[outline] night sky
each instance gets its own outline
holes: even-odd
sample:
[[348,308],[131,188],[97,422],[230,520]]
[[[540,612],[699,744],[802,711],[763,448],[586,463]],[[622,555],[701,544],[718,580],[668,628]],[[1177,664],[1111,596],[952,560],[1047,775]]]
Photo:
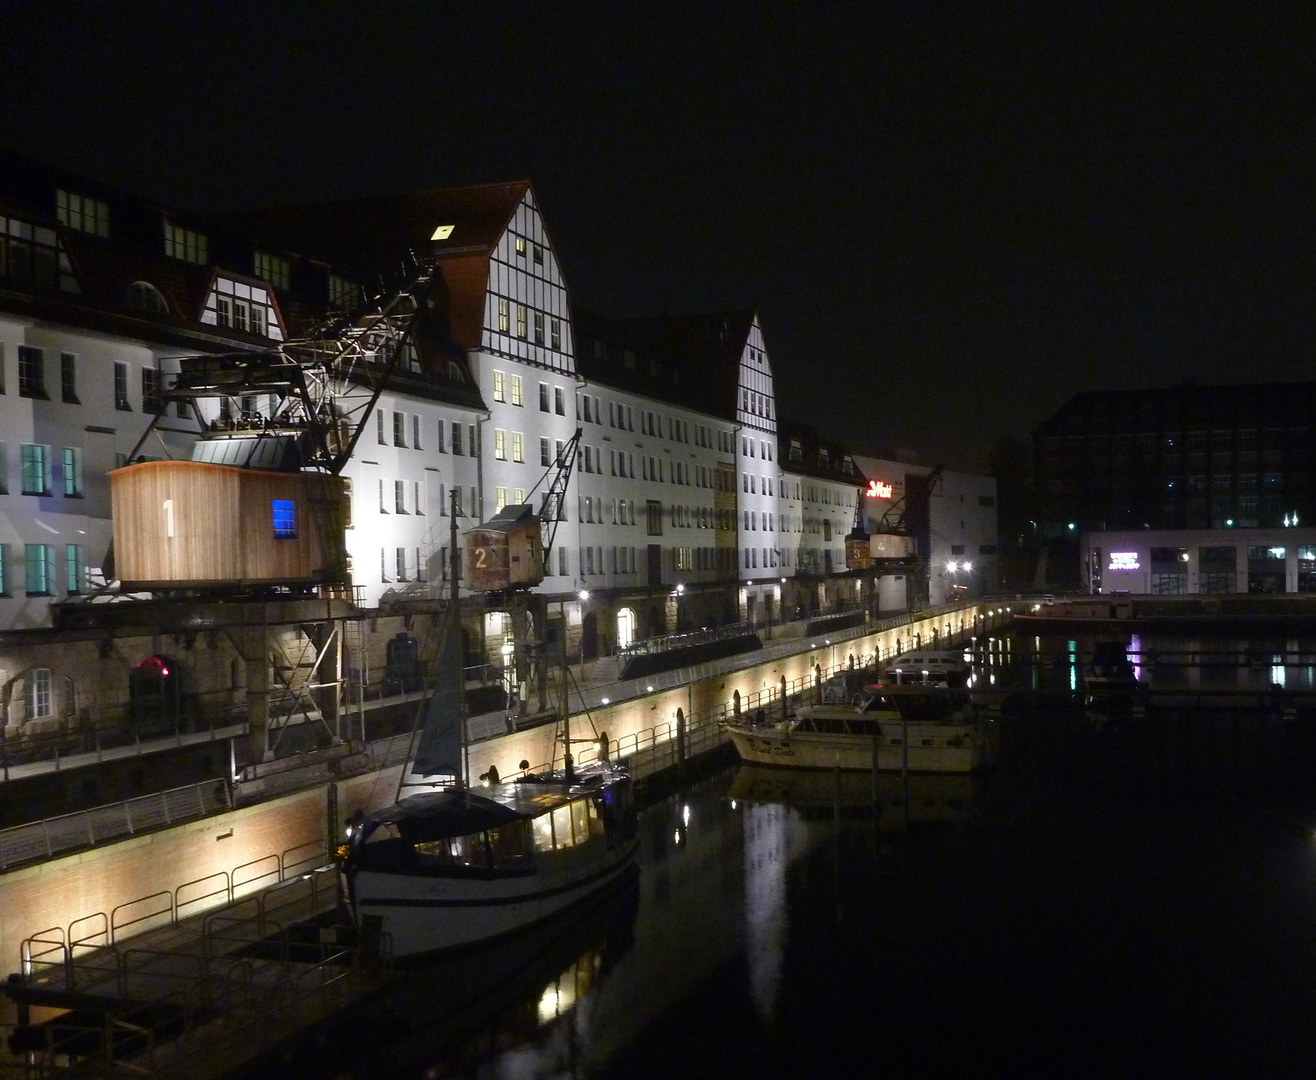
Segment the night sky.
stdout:
[[534,184],[575,300],[614,316],[753,306],[761,314],[781,412],[867,450],[896,445],[959,468],[986,468],[997,436],[1023,435],[1076,391],[1206,382],[1310,379],[1316,336],[1316,152],[1316,4],[1046,5],[774,5],[532,4],[0,4],[0,144],[175,206],[210,211],[529,177]]

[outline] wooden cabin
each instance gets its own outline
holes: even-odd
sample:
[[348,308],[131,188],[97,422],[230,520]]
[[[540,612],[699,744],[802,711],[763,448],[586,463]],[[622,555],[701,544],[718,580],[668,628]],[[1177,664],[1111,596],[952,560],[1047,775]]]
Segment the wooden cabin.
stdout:
[[541,523],[531,504],[512,504],[505,507],[486,523],[467,532],[465,537],[466,557],[466,585],[473,590],[485,592],[538,585],[544,578]]
[[110,472],[114,544],[114,574],[126,590],[236,586],[338,584],[346,580],[346,482],[341,478],[320,473],[263,471],[195,461],[156,461],[131,465]]

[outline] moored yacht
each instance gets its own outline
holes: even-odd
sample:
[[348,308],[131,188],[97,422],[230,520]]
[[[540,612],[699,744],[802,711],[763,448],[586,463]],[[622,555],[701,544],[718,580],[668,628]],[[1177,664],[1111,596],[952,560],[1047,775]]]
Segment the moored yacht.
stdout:
[[380,941],[383,954],[402,957],[440,953],[497,939],[539,924],[622,877],[633,865],[638,840],[631,777],[622,766],[600,761],[570,771],[530,774],[475,790],[451,787],[409,797],[381,812],[368,816],[355,828],[342,865],[348,903],[364,940]]
[[804,706],[776,724],[730,723],[726,727],[743,762],[792,768],[831,768],[871,770],[875,763],[878,770],[963,773],[980,771],[991,764],[994,752],[991,722],[977,712],[966,689],[941,686],[871,686],[859,704]]
[[967,686],[971,673],[971,667],[965,649],[951,650],[916,649],[904,653],[890,661],[883,671],[888,681],[897,685],[916,684],[931,684],[958,687]]

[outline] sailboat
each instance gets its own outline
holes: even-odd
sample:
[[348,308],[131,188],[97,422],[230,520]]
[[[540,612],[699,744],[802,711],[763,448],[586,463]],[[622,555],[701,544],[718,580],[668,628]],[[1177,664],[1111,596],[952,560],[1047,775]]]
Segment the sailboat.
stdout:
[[456,781],[404,797],[355,825],[341,863],[345,894],[364,947],[372,944],[378,955],[405,958],[448,953],[531,930],[623,878],[634,868],[638,840],[637,815],[631,777],[622,765],[606,759],[576,767],[572,761],[564,691],[561,718],[562,765],[501,781],[492,768],[482,789],[468,788],[456,576],[454,568],[436,681],[427,699],[420,742],[408,771],[412,779],[446,775]]

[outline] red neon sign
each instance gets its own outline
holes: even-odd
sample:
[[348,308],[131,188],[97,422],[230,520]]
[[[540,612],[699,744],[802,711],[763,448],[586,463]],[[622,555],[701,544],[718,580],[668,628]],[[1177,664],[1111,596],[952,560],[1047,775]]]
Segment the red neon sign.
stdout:
[[876,480],[870,480],[867,492],[867,496],[871,498],[876,498],[891,499],[893,492],[893,485]]

